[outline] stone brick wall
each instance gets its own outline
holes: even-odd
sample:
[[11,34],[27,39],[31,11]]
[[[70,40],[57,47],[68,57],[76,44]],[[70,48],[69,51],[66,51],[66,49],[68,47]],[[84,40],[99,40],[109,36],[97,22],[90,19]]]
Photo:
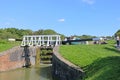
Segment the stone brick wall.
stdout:
[[23,48],[16,46],[18,47],[15,47],[6,51],[0,53],[0,72],[3,71],[7,71],[13,69],[19,68],[23,66],[24,62],[24,57],[23,59],[21,55],[23,54]]
[[[24,56],[26,51],[25,51],[24,47],[16,46],[18,47],[14,47],[6,51],[0,53],[0,72],[3,71],[7,71],[13,69],[19,68],[23,67],[23,66],[25,63],[25,56]],[[36,48],[38,47],[29,47],[28,49],[30,57],[29,55],[30,59],[30,61],[32,65],[36,65],[35,64]]]
[[62,80],[82,80],[82,79],[84,75],[84,71],[79,67],[64,59],[58,52],[59,47],[58,46],[54,48],[53,53],[54,51],[52,62],[52,71],[53,79]]

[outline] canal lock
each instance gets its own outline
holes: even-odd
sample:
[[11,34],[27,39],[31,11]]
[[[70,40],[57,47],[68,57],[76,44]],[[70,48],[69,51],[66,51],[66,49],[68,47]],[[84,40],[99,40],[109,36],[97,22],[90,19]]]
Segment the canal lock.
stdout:
[[43,46],[45,47],[41,46],[40,49],[40,63],[45,64],[51,64],[52,63],[52,59],[53,49],[51,46]]
[[[41,46],[41,47],[38,47],[36,48],[36,51],[33,52],[32,54],[35,54],[34,56],[33,55],[31,55],[31,52],[29,46],[26,45],[26,46],[24,46],[24,54],[21,56],[25,58],[25,63],[24,63],[23,67],[30,67],[31,66],[31,63],[33,64],[33,60],[30,60],[34,58],[34,63],[35,63],[35,66],[39,66],[40,64],[51,64],[52,62],[53,47],[50,46]],[[32,58],[31,57],[32,56]],[[35,46],[34,46],[35,47]],[[32,61],[32,62],[31,62]]]
[[29,46],[27,45],[25,46],[24,47],[24,54],[21,56],[25,58],[25,62],[23,66],[24,67],[30,67],[31,65],[30,59],[30,55]]
[[[21,60],[21,64],[18,70],[17,67],[15,70],[11,70],[6,72],[0,73],[0,80],[9,80],[7,79],[12,80],[54,80],[52,79],[52,75],[51,70],[52,66],[51,64],[40,64],[43,63],[45,60],[48,63],[48,62],[51,63],[50,61],[46,59],[46,56],[45,59],[42,57],[45,56],[44,54],[43,54],[46,49],[46,53],[47,52],[46,54],[49,54],[47,53],[52,52],[52,49],[48,48],[44,47],[46,48],[35,46],[29,46],[25,45],[27,46],[22,46],[21,45],[20,50],[15,50],[15,51],[12,56],[16,56],[17,58]],[[17,64],[19,65],[20,63],[19,64],[20,60]],[[20,55],[15,55],[18,54]],[[25,68],[20,68],[23,67]],[[13,58],[15,57],[11,57]],[[8,63],[7,65],[9,65]],[[49,55],[46,55],[47,56]]]

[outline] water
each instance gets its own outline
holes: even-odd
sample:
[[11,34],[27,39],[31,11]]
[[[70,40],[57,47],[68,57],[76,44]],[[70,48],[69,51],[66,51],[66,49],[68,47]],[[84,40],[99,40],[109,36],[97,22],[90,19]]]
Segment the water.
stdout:
[[1,72],[0,75],[0,80],[52,80],[52,79],[51,75],[52,77],[51,72],[51,65],[40,65],[40,67],[23,68],[19,69],[18,69],[5,72]]

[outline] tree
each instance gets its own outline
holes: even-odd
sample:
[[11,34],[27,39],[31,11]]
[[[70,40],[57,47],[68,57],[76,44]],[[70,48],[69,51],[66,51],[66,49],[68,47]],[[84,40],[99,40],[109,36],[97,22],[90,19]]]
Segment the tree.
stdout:
[[43,35],[44,34],[44,30],[42,29],[37,31],[36,31],[32,34],[37,35]]
[[15,38],[18,36],[11,34],[11,32],[7,32],[6,30],[2,30],[1,32],[0,30],[0,38],[2,39]]
[[118,36],[120,37],[120,29],[115,33],[115,37]]
[[25,35],[32,35],[33,33],[33,31],[29,29],[23,30],[25,29],[20,29],[17,34],[18,34],[19,38],[23,37]]
[[5,29],[8,33],[9,32],[12,34],[18,34],[16,33],[20,30],[16,28],[7,28]]
[[51,29],[46,29],[45,31],[44,29],[44,34],[47,35],[54,35],[59,34],[57,32]]
[[34,34],[37,35],[54,35],[59,34],[57,32],[51,29],[45,29],[47,30],[40,29],[42,30],[35,31]]
[[91,38],[95,38],[96,36],[87,35],[83,35],[78,37],[81,39],[86,39]]
[[64,39],[64,35],[62,34],[60,34],[55,31],[51,29],[47,29],[45,30],[41,29],[37,31],[33,32],[32,30],[28,29],[24,29],[10,28],[3,28],[5,29],[0,29],[0,39],[4,39],[13,38],[21,38],[25,35],[59,35],[57,34],[61,35],[62,41]]
[[65,39],[65,35],[61,34],[58,35],[61,35],[61,40],[64,40]]

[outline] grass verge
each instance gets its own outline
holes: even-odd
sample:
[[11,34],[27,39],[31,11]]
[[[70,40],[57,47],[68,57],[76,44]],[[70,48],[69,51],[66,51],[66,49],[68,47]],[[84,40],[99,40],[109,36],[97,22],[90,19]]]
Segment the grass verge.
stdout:
[[119,74],[120,70],[120,63],[119,65],[120,57],[120,51],[117,50],[113,45],[114,45],[113,42],[109,41],[109,43],[105,45],[68,45],[60,46],[60,51],[59,51],[63,57],[67,59],[71,62],[78,66],[79,66],[84,70],[86,75],[85,75],[84,79],[87,80],[120,80],[120,75],[119,77],[120,73]]
[[10,42],[6,40],[0,40],[0,52],[7,50],[15,46],[20,45],[20,42]]

